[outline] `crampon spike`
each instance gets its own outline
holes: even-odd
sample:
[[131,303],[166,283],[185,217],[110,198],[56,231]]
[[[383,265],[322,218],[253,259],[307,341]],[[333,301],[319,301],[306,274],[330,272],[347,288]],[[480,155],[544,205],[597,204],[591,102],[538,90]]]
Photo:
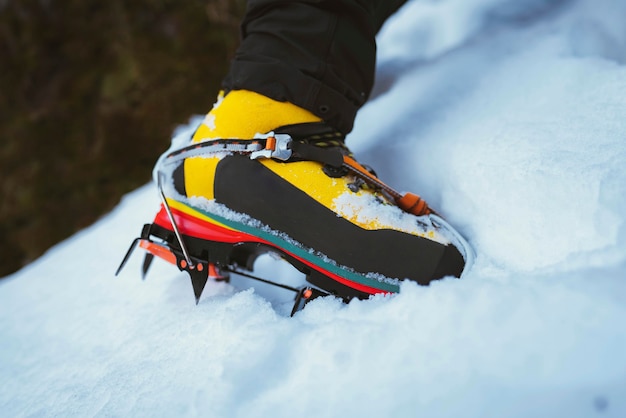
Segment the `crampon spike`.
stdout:
[[150,266],[154,258],[154,254],[147,252],[144,258],[144,261],[142,267],[142,279],[146,280],[145,279]]
[[315,288],[309,287],[302,287],[299,291],[295,299],[294,305],[291,312],[291,316],[293,316],[299,311],[304,308],[305,304],[318,297],[328,296],[328,293],[319,290]]
[[[198,263],[192,267],[183,267],[189,273],[191,280],[195,298],[196,300],[196,305],[198,304],[202,293],[205,286],[208,280],[208,269],[206,265],[202,263]],[[183,259],[182,263],[186,264]]]
[[133,240],[128,250],[118,268],[116,271],[115,276],[117,276],[123,268],[129,259],[134,250],[141,239],[142,238],[135,238],[137,239]]

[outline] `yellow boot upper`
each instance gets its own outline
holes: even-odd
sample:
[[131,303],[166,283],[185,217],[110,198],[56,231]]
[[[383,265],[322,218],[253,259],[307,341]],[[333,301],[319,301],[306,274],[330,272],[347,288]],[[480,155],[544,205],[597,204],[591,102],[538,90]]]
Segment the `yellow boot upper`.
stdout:
[[[340,216],[365,229],[393,229],[437,240],[432,231],[427,232],[414,226],[415,222],[410,219],[400,220],[411,216],[392,205],[379,205],[376,212],[362,210],[363,205],[353,198],[361,199],[366,203],[376,200],[380,203],[380,196],[369,190],[350,192],[348,186],[353,180],[350,175],[335,179],[328,176],[321,170],[321,164],[317,162],[305,161],[286,163],[268,159],[259,161],[273,172]],[[320,118],[308,111],[290,103],[276,101],[254,92],[243,90],[236,90],[228,93],[225,97],[220,94],[216,103],[193,136],[193,142],[222,138],[237,139],[251,139],[257,134],[265,134],[281,126],[311,122],[321,122]],[[214,198],[213,184],[216,167],[221,158],[217,157],[195,157],[186,159],[184,168],[186,192],[188,196],[200,196],[210,200]],[[393,215],[380,218],[380,206],[385,206]]]

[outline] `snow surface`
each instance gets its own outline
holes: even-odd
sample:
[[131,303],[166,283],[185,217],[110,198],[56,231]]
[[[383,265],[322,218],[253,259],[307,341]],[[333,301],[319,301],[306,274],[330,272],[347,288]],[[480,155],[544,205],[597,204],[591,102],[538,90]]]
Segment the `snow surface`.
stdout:
[[[477,253],[476,263],[464,280],[446,279],[424,288],[407,282],[399,295],[343,304],[328,298],[315,301],[291,319],[287,314],[288,297],[258,286],[246,290],[246,281],[209,286],[197,307],[187,277],[170,266],[155,262],[146,282],[139,280],[141,257],[137,254],[118,278],[112,277],[118,262],[143,223],[151,221],[159,202],[155,188],[149,185],[127,196],[113,212],[93,226],[53,248],[45,256],[0,283],[0,417],[62,416],[353,417],[626,417],[626,0],[543,1],[539,0],[424,0],[409,2],[380,32],[378,78],[372,100],[360,113],[348,142],[361,160],[375,166],[381,177],[395,186],[420,193],[469,239]],[[259,261],[259,270],[299,280],[289,266],[267,257]]]

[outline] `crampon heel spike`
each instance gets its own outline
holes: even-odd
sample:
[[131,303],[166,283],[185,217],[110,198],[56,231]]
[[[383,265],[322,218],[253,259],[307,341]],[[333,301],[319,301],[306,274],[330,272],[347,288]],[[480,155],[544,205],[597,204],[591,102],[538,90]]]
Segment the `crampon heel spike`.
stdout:
[[116,277],[121,271],[129,259],[134,250],[141,239],[142,238],[138,238],[134,239],[126,253],[123,259],[115,273]]
[[147,273],[152,262],[154,258],[154,255],[148,252],[147,252],[144,258],[144,262],[143,263],[141,272],[142,274],[142,279],[145,280]]

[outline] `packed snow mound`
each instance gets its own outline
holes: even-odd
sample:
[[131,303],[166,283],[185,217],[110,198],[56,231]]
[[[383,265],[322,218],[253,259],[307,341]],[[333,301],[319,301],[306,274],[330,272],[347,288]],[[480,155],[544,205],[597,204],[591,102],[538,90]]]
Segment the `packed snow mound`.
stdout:
[[[545,0],[413,0],[388,21],[379,37],[378,79],[371,101],[360,111],[348,142],[360,160],[373,166],[388,184],[419,193],[466,236],[478,254],[473,268],[463,280],[446,279],[425,287],[404,283],[400,294],[344,304],[333,298],[316,299],[294,317],[289,318],[290,296],[239,281],[208,286],[196,307],[188,277],[167,264],[155,262],[145,282],[140,281],[141,257],[136,255],[117,279],[112,275],[130,242],[154,215],[160,202],[152,184],[132,193],[105,219],[55,248],[39,260],[0,284],[0,410],[3,416],[200,416],[231,417],[352,416],[375,417],[626,417],[626,160],[626,2],[618,0],[549,1]],[[303,279],[288,265],[264,256],[257,265],[261,273],[297,283]]]
[[[393,148],[413,150],[392,155],[401,162],[383,167],[397,172],[388,173],[408,188],[416,187],[457,225],[466,225],[478,252],[509,271],[550,271],[556,266],[569,269],[618,263],[625,260],[626,234],[624,225],[626,172],[622,166],[626,158],[626,119],[622,115],[626,105],[626,69],[620,46],[626,46],[626,28],[615,23],[626,14],[626,3],[616,1],[597,4],[589,2],[535,1],[528,4],[529,9],[511,6],[513,1],[478,1],[471,9],[465,1],[456,16],[445,9],[458,2],[412,2],[406,8],[419,10],[425,8],[452,21],[467,13],[474,25],[461,26],[468,30],[463,39],[472,43],[465,47],[444,48],[445,58],[417,64],[406,49],[400,57],[386,56],[382,47],[380,65],[403,69],[390,88],[359,114],[352,138],[359,137],[351,145],[367,157],[374,158],[380,147],[379,137],[394,138]],[[411,39],[408,13],[397,16],[402,26],[390,21],[383,31],[393,39]],[[529,22],[527,15],[534,8],[547,12],[545,18]],[[494,26],[504,12],[515,24]],[[377,114],[382,109],[394,109],[384,113],[385,124]],[[432,27],[430,39],[444,26]]]

